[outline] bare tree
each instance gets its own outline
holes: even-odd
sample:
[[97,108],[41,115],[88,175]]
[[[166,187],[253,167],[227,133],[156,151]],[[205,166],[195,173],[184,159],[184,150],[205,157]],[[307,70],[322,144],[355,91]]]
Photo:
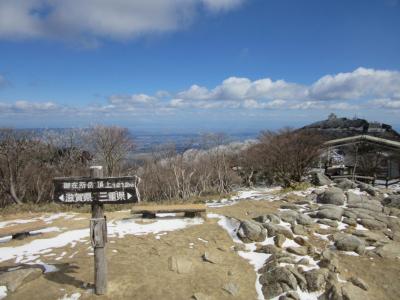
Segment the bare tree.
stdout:
[[0,129],[0,186],[3,193],[8,196],[11,201],[17,204],[22,204],[23,199],[27,191],[28,179],[26,173],[29,169],[30,153],[32,149],[32,142],[30,138],[30,133],[21,130],[17,130],[6,128]]
[[127,159],[128,154],[135,148],[132,137],[130,135],[128,129],[115,126],[106,126],[98,125],[91,128],[88,132],[87,140],[96,159],[97,159],[106,167],[107,176],[116,176],[121,172],[124,160]]
[[267,131],[262,133],[259,144],[255,145],[252,154],[258,156],[259,171],[264,173],[266,177],[272,181],[277,182],[285,186],[289,186],[294,182],[300,182],[304,176],[318,159],[320,154],[322,141],[319,135],[313,133],[301,131],[295,131],[287,128],[276,132]]

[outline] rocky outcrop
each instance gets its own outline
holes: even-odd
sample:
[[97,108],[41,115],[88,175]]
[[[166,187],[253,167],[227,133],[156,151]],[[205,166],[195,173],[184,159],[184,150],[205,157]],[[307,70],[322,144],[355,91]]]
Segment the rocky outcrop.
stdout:
[[354,182],[346,178],[341,179],[335,180],[336,186],[341,189],[345,191],[347,191],[349,189],[353,189],[357,187],[357,184]]
[[392,195],[383,199],[382,203],[384,206],[391,207],[395,208],[400,209],[400,195]]
[[317,186],[323,186],[332,184],[332,181],[324,174],[320,172],[315,172],[313,173],[312,174],[312,183]]
[[267,235],[267,233],[263,226],[258,223],[253,221],[246,220],[241,222],[238,231],[237,235],[242,241],[246,243],[255,242],[259,242],[264,241]]
[[317,203],[325,204],[342,205],[344,204],[345,199],[345,195],[343,191],[339,188],[335,187],[331,187],[317,197]]
[[334,242],[335,247],[339,250],[346,251],[353,251],[361,255],[364,254],[365,250],[365,242],[362,240],[352,235],[344,234],[339,234],[335,236],[334,235],[335,244]]

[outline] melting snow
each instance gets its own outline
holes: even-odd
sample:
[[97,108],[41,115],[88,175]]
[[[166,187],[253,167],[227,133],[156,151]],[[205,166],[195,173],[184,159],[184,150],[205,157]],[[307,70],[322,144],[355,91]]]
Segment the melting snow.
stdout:
[[71,295],[71,296],[66,295],[68,294],[64,295],[61,299],[60,297],[60,300],[78,300],[80,298],[81,294],[79,293],[74,293],[72,294]]
[[130,234],[133,235],[144,235],[152,233],[155,234],[160,232],[164,232],[177,230],[182,229],[189,226],[198,225],[202,224],[205,221],[201,218],[181,218],[177,219],[157,219],[155,222],[142,224],[136,223],[134,219],[127,219],[123,220],[113,221],[108,224],[108,232],[110,237],[116,236],[120,238]]
[[6,286],[0,286],[0,299],[2,299],[6,297],[7,295],[7,290]]

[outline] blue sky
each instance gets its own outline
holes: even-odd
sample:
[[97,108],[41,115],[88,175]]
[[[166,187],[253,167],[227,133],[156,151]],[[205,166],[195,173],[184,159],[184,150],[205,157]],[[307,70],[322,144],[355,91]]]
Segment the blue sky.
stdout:
[[326,117],[330,112],[349,117],[357,116],[400,126],[400,2],[396,0],[165,0],[142,1],[125,0],[0,0],[0,126],[31,127],[74,127],[100,123],[126,126],[132,129],[165,132],[212,130],[242,131],[303,125]]

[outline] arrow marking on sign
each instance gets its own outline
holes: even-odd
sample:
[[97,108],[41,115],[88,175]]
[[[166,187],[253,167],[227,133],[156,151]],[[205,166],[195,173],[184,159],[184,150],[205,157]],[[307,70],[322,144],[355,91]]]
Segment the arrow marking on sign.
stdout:
[[64,201],[64,196],[63,193],[60,197],[59,195],[59,199],[62,201]]
[[129,200],[132,196],[130,193],[127,193],[127,200]]

